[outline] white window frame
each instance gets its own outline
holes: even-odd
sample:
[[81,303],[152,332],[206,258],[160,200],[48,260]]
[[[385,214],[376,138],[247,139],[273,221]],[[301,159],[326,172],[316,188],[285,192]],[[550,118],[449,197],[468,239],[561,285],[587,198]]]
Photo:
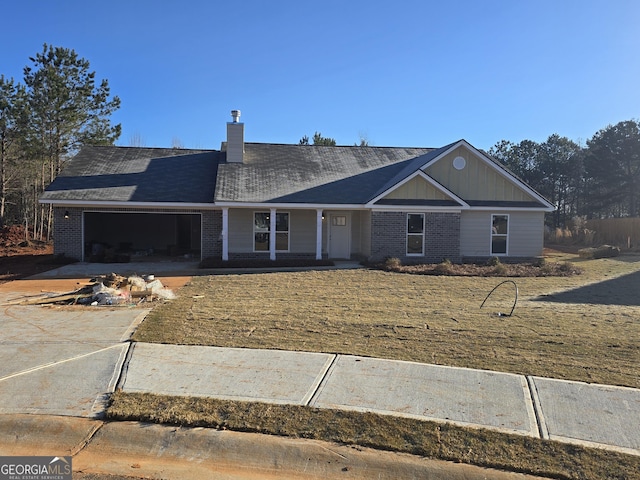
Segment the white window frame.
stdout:
[[[491,256],[507,256],[509,251],[509,243],[510,221],[510,215],[505,213],[497,213],[491,215],[490,222],[490,232],[491,232],[489,248]],[[494,231],[494,221],[495,217],[506,217],[507,227],[506,233],[498,233]],[[499,237],[505,239],[505,253],[495,253],[493,250],[493,244],[494,238]]]
[[[254,253],[259,253],[263,252],[268,253],[270,250],[270,231],[269,227],[270,223],[270,211],[254,211],[252,216],[253,226],[253,249]],[[290,245],[291,217],[290,212],[277,211],[275,216],[282,214],[287,215],[287,230],[278,230],[278,225],[276,220],[276,229],[275,233],[276,237],[276,247],[277,245],[277,234],[287,234],[287,246],[286,250],[282,250],[276,249],[276,252],[290,252]],[[256,229],[256,214],[267,214],[267,222],[268,226],[266,231]],[[267,246],[266,250],[256,250],[256,234],[262,233],[267,235]]]
[[[425,227],[426,229],[425,220],[425,213],[408,213],[406,217],[406,255],[409,256],[416,256],[416,257],[425,255]],[[421,216],[422,220],[422,231],[419,233],[409,232],[409,217],[412,215],[416,215]],[[409,253],[409,237],[420,237],[421,241],[421,253]]]

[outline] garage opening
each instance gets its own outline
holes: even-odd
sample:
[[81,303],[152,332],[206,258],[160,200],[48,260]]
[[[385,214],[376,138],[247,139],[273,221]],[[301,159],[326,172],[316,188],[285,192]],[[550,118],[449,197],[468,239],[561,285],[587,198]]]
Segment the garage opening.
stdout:
[[84,212],[84,260],[92,262],[126,262],[132,259],[141,260],[145,257],[181,257],[200,259],[201,247],[201,214],[145,213],[136,213],[122,212],[116,213],[94,212]]

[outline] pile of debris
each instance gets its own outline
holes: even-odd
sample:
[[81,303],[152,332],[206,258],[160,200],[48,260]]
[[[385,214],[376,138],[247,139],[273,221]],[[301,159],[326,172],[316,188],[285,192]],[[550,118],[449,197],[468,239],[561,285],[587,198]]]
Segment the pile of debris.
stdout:
[[163,286],[159,279],[155,279],[153,275],[148,275],[144,277],[136,276],[124,277],[113,273],[90,279],[92,283],[71,292],[60,294],[42,296],[25,300],[19,303],[26,305],[43,305],[48,304],[71,305],[129,305],[161,299],[171,300],[175,298],[173,291]]

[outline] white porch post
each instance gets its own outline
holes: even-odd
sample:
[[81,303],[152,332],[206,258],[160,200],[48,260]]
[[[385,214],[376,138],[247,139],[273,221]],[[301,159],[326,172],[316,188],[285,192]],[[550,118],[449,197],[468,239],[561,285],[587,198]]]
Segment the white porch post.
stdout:
[[317,209],[316,212],[316,260],[321,260],[322,258],[322,209]]
[[269,243],[270,247],[270,260],[276,260],[276,209],[271,207],[270,212],[270,231],[269,235],[270,241]]
[[229,258],[228,251],[228,207],[223,207],[222,210],[222,259],[224,261],[228,261]]

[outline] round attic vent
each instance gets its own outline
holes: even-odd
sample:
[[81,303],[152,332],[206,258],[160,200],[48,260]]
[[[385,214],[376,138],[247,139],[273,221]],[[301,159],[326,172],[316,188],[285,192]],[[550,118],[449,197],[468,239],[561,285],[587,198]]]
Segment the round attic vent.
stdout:
[[454,158],[453,163],[453,167],[458,170],[462,170],[466,165],[466,160],[462,156],[458,156]]

